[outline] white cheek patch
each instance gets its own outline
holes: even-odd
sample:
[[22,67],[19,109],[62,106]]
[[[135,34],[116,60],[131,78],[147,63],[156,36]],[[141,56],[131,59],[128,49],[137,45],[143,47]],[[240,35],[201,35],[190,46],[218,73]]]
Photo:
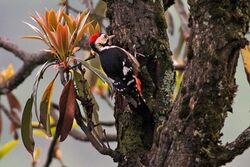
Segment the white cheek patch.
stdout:
[[107,42],[107,39],[103,38],[104,37],[101,37],[97,38],[97,39],[95,43],[99,44],[103,44]]

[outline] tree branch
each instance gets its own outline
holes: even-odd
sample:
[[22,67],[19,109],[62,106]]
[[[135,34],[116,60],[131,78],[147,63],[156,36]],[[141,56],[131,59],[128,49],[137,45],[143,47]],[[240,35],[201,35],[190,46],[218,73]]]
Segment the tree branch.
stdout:
[[[70,134],[71,137],[77,140],[84,142],[88,142],[90,141],[87,136],[76,129],[72,129],[69,134]],[[116,142],[117,140],[117,136],[114,134],[107,134],[106,137],[101,138],[102,141],[104,141],[108,140],[108,142]]]
[[12,43],[5,39],[1,37],[0,38],[0,47],[1,47],[6,50],[13,53],[15,56],[24,61],[26,60],[29,54],[26,52],[18,48],[18,46],[13,43]]
[[31,53],[26,52],[13,43],[10,42],[0,37],[0,47],[1,47],[8,51],[13,53],[15,56],[23,61],[23,65],[22,66],[11,78],[0,84],[0,95],[3,94],[5,94],[16,88],[19,85],[27,78],[36,67],[44,63],[53,57],[52,56],[51,54],[47,52]]
[[58,137],[56,134],[53,138],[52,142],[51,142],[47,157],[46,163],[45,163],[44,167],[49,167],[51,163],[54,156],[54,151],[57,144],[58,138]]
[[241,154],[247,149],[250,147],[250,126],[242,132],[233,142],[229,143],[226,144],[222,150],[219,155],[219,166],[220,166],[232,161],[235,157]]

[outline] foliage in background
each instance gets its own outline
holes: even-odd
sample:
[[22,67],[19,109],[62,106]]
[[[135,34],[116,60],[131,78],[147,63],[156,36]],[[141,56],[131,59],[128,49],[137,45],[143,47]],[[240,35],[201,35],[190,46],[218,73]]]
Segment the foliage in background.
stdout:
[[[50,112],[51,108],[51,99],[55,80],[60,72],[60,76],[61,82],[64,86],[59,102],[59,117],[56,128],[55,138],[60,138],[60,141],[64,141],[68,135],[72,127],[76,109],[77,109],[77,99],[82,103],[84,89],[90,89],[84,82],[86,82],[83,76],[85,74],[83,67],[88,69],[97,75],[104,82],[108,83],[112,91],[112,85],[109,80],[103,72],[93,67],[83,60],[74,56],[74,54],[79,48],[79,43],[83,36],[88,30],[90,35],[100,30],[100,24],[92,25],[93,21],[88,21],[89,12],[82,12],[75,17],[67,13],[60,9],[57,13],[53,9],[49,10],[46,9],[45,14],[36,13],[37,16],[30,17],[37,23],[38,27],[36,27],[28,23],[25,23],[29,26],[37,33],[37,36],[26,36],[23,38],[37,39],[46,43],[49,48],[44,50],[52,53],[51,60],[47,62],[42,66],[37,74],[34,85],[32,94],[25,106],[23,114],[21,132],[24,145],[29,152],[33,155],[35,142],[33,138],[32,117],[33,102],[35,105],[35,109],[37,118],[48,136],[52,136],[51,129],[51,118],[53,122]],[[39,83],[45,71],[53,65],[57,66],[58,71],[57,71],[53,80],[48,85],[43,94],[40,104],[40,108],[39,113],[37,107],[37,91]],[[87,115],[87,120],[92,121],[98,124],[98,119],[96,110],[94,112],[94,117]]]

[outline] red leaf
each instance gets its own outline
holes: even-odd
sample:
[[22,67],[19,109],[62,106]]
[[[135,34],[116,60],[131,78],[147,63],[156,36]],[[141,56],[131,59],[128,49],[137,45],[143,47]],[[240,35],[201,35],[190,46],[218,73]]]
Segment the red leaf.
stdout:
[[7,97],[11,110],[15,109],[19,111],[21,111],[21,106],[19,102],[13,93],[11,93],[11,92],[7,94]]
[[69,80],[71,81],[68,81],[63,90],[60,99],[59,104],[59,108],[60,114],[58,123],[56,129],[56,133],[59,137],[60,135],[60,141],[64,141],[68,135],[72,127],[74,118],[75,110],[76,110],[75,93],[73,82],[73,80]]
[[243,49],[241,49],[241,53],[244,65],[245,71],[247,78],[247,79],[250,85],[250,44],[248,45]]
[[[11,111],[10,114],[12,118],[16,120],[16,122],[21,122],[20,118],[19,117],[15,111]],[[11,134],[16,131],[17,127],[15,124],[16,123],[11,122],[10,125],[10,132]]]

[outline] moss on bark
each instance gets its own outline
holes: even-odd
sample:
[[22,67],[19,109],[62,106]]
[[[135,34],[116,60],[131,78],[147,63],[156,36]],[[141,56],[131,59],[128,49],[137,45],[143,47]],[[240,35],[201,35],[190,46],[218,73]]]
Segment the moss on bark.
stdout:
[[[148,159],[147,155],[152,145],[153,137],[156,137],[158,133],[154,134],[150,129],[154,128],[154,122],[159,122],[160,116],[164,116],[170,107],[171,102],[170,102],[172,93],[174,86],[174,74],[171,59],[171,53],[169,46],[167,35],[167,26],[164,17],[164,10],[159,0],[155,1],[145,1],[141,0],[137,1],[125,1],[121,0],[115,1],[111,1],[107,0],[108,10],[107,15],[111,21],[111,25],[108,31],[112,34],[116,35],[116,39],[112,42],[117,45],[122,47],[131,52],[134,50],[132,48],[134,44],[138,52],[146,56],[137,58],[141,64],[139,77],[141,78],[143,96],[145,99],[152,113],[135,113],[125,109],[125,112],[118,109],[115,113],[116,122],[118,137],[118,145],[117,149],[124,155],[124,160],[119,163],[119,166],[131,166],[135,167],[141,164],[148,165]],[[154,120],[149,118],[152,117],[153,112],[154,116]]]

